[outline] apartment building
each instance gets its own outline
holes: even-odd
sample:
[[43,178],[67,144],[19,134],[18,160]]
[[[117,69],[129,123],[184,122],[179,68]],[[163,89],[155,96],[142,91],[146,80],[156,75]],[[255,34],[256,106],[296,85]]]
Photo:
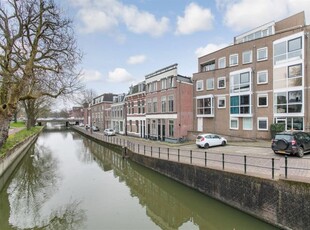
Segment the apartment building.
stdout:
[[113,98],[119,95],[111,93],[105,93],[101,95],[94,98],[93,98],[92,102],[90,106],[90,118],[91,122],[88,124],[91,124],[99,127],[100,131],[107,128],[111,128],[111,106],[113,102]]
[[118,133],[121,134],[125,134],[126,127],[125,129],[126,121],[126,113],[125,98],[125,94],[121,94],[113,97],[113,103],[111,106],[111,128],[115,130],[117,134]]
[[234,38],[234,44],[207,55],[198,58],[198,72],[193,75],[194,87],[194,129],[200,132],[213,132],[234,137],[257,139],[270,139],[270,125],[274,123],[284,123],[286,130],[301,130],[310,131],[309,115],[310,111],[310,97],[309,88],[310,84],[308,62],[309,64],[309,27],[305,23],[304,11],[277,22],[270,22],[245,33]]
[[146,132],[147,138],[164,141],[175,142],[180,138],[187,136],[187,131],[192,130],[193,118],[192,104],[193,92],[193,86],[191,78],[179,75],[177,68],[178,64],[174,64],[158,70],[145,76],[146,92]]
[[145,111],[146,102],[145,101],[146,94],[145,89],[145,81],[143,81],[139,83],[130,87],[129,92],[126,96],[125,98],[126,104],[126,134],[132,136],[141,137],[145,138],[145,128],[146,124]]

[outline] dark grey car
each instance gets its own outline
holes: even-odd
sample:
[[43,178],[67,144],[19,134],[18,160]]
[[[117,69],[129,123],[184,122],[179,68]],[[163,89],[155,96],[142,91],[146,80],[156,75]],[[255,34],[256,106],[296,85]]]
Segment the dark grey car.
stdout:
[[296,155],[299,157],[303,157],[305,153],[310,151],[310,136],[308,133],[297,131],[292,131],[290,132],[285,132],[277,133],[272,141],[272,145],[271,146],[273,151],[277,154],[283,154]]

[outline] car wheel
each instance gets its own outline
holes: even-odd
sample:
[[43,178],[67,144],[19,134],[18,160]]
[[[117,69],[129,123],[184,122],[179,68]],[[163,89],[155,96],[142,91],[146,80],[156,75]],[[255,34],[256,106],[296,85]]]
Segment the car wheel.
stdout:
[[221,145],[224,146],[226,145],[226,142],[224,141],[223,140]]
[[209,148],[209,144],[207,142],[204,146],[205,149],[208,149]]
[[298,147],[297,156],[301,158],[304,156],[304,149],[302,147]]

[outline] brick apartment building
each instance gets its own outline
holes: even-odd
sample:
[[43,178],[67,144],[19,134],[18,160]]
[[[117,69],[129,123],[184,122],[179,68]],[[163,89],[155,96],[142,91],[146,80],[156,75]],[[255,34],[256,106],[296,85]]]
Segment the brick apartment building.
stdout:
[[201,132],[213,132],[229,136],[256,139],[270,139],[270,125],[274,123],[284,123],[286,130],[301,130],[310,131],[310,95],[309,90],[310,82],[308,65],[310,60],[309,27],[305,23],[304,11],[277,22],[271,22],[256,28],[234,38],[234,44],[210,54],[198,58],[198,73],[193,74],[194,88],[194,130]]
[[163,68],[145,76],[146,92],[146,113],[145,117],[146,121],[146,134],[147,138],[158,140],[176,142],[180,138],[187,135],[187,130],[192,130],[193,118],[193,110],[192,112],[193,105],[192,101],[193,95],[193,86],[191,78],[179,75],[177,69],[177,64],[174,64],[167,67]]
[[111,128],[112,125],[111,120],[111,106],[113,102],[113,98],[119,95],[111,93],[110,93],[105,93],[101,95],[94,98],[93,97],[92,103],[90,106],[90,116],[89,120],[93,121],[88,123],[99,127],[100,131],[107,128]]
[[129,92],[126,96],[126,99],[125,97],[127,111],[126,116],[127,116],[126,120],[127,125],[126,134],[132,136],[141,137],[145,138],[145,128],[146,124],[145,111],[145,104],[146,106],[145,99],[146,95],[145,88],[145,81],[143,81],[139,83],[130,87]]

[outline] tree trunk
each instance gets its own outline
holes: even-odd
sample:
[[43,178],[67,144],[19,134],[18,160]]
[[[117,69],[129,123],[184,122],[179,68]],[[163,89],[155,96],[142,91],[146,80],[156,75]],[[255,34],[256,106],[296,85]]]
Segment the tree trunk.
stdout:
[[9,117],[2,113],[0,113],[0,148],[1,148],[7,139],[8,138],[10,122],[10,117]]

